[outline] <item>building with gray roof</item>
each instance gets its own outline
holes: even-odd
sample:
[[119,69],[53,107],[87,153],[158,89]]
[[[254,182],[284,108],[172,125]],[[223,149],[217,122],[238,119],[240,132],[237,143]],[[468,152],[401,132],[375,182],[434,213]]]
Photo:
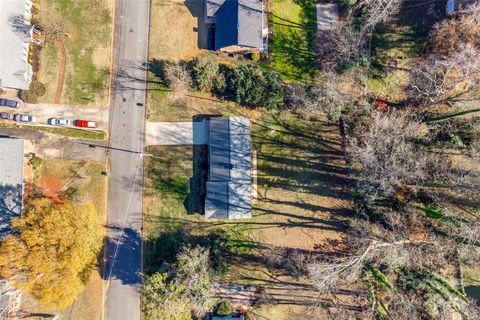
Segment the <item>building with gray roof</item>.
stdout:
[[215,36],[214,35],[215,50],[229,52],[254,51],[264,50],[266,47],[266,41],[268,33],[268,26],[264,11],[263,0],[205,0],[205,19],[206,23],[214,24]]
[[22,208],[23,192],[23,174],[24,152],[24,139],[6,138],[0,138],[0,238],[4,237],[10,230],[11,220],[16,217],[20,216]]
[[209,120],[208,131],[209,131],[208,156],[209,169],[206,189],[205,210],[205,215],[207,219],[228,219],[251,218],[251,212],[252,188],[251,169],[251,149],[250,120],[245,117],[216,117]]
[[32,40],[33,27],[29,23],[31,2],[27,0],[0,0],[0,87],[19,89],[28,89],[32,74],[32,68],[28,61],[28,57],[29,45]]

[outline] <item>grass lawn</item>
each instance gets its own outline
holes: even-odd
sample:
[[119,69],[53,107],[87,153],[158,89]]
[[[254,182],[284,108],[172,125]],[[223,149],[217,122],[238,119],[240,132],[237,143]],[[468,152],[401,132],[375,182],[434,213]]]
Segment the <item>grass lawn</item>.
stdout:
[[172,258],[182,241],[200,244],[210,243],[212,236],[221,232],[227,236],[228,253],[221,256],[229,267],[217,280],[240,284],[255,284],[271,302],[255,307],[254,314],[280,319],[291,319],[292,314],[304,312],[317,294],[301,276],[293,276],[283,260],[273,264],[266,256],[280,253],[285,260],[299,253],[311,254],[336,250],[342,247],[345,225],[351,204],[348,188],[350,181],[347,176],[337,127],[324,122],[302,121],[289,113],[279,114],[267,114],[254,118],[252,136],[254,148],[258,153],[258,199],[253,203],[254,217],[246,220],[206,221],[201,214],[191,213],[191,190],[195,193],[194,182],[198,172],[194,167],[192,159],[197,159],[198,150],[190,146],[156,146],[147,148],[147,152],[156,156],[145,158],[144,239],[144,259],[145,273],[155,271],[164,262]]
[[313,46],[316,28],[316,2],[313,0],[271,0],[269,4],[270,16],[270,25],[274,34],[269,40],[269,49],[275,58],[272,62],[267,64],[267,66],[277,70],[286,81],[303,81],[312,79],[316,72],[315,61],[315,57]]
[[192,58],[200,52],[198,45],[198,33],[194,30],[198,28],[197,15],[203,14],[203,1],[165,0],[151,0],[151,18],[149,48],[149,59],[170,60],[179,60]]
[[[372,65],[371,72],[372,74],[368,80],[368,91],[382,97],[387,97],[391,100],[395,101],[399,101],[405,98],[404,89],[408,85],[409,77],[409,69],[413,60],[418,54],[427,39],[428,34],[433,25],[445,17],[445,11],[444,2],[441,1],[433,3],[428,2],[416,4],[409,2],[404,2],[397,16],[389,22],[383,25],[379,25],[374,32],[372,40]],[[392,70],[387,70],[386,67],[393,62],[397,62],[397,68]]]
[[[401,100],[404,96],[404,90],[409,80],[409,68],[413,58],[417,53],[418,48],[425,39],[414,27],[406,25],[400,25],[397,21],[393,21],[387,24],[377,27],[372,40],[372,66],[371,70],[372,74],[368,79],[368,85],[367,90],[379,96],[388,97],[393,100]],[[397,68],[390,71],[385,71],[389,63],[397,63]]]
[[[41,2],[40,17],[41,21],[57,21],[65,26],[65,30],[69,35],[64,41],[66,52],[66,61],[65,78],[62,98],[62,102],[72,104],[105,106],[108,101],[109,71],[111,58],[112,4],[112,0],[84,0],[80,1],[70,0],[46,0]],[[43,102],[52,102],[55,95],[59,64],[60,54],[56,44],[47,42],[41,56],[41,68],[39,74],[39,80],[47,85],[47,94],[42,98]]]
[[[77,190],[76,195],[83,200],[93,203],[103,223],[105,222],[106,206],[105,200],[106,194],[106,178],[100,173],[106,169],[103,165],[84,161],[56,160],[43,160],[40,166],[35,169],[33,175],[33,181],[35,185],[42,189],[47,196],[55,194],[67,184],[70,184],[70,188]],[[64,311],[58,311],[59,319],[98,319],[102,318],[103,281],[97,271],[94,271],[85,285],[85,290],[81,292],[74,303]],[[46,312],[39,308],[34,299],[28,295],[24,295],[22,299],[22,308],[31,312]],[[72,180],[79,171],[83,178],[76,180]]]
[[69,137],[86,139],[95,140],[105,140],[107,135],[105,131],[99,130],[84,130],[75,128],[59,127],[52,127],[40,126],[26,125],[15,123],[3,122],[0,123],[0,127],[7,127],[14,128],[19,127],[37,130],[42,131],[53,134],[65,136]]

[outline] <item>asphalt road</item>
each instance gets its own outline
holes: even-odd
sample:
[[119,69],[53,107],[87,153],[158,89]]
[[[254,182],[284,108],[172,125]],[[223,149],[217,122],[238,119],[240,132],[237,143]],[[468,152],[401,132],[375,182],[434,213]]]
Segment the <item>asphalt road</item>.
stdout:
[[146,88],[150,0],[117,0],[116,5],[114,44],[114,57],[116,72],[112,89],[110,122],[109,161],[109,179],[106,254],[105,277],[107,281],[105,303],[105,318],[113,320],[140,320],[140,289],[142,261],[141,242],[143,187],[143,159],[142,155],[144,143],[145,107],[138,107],[136,103],[146,104]]

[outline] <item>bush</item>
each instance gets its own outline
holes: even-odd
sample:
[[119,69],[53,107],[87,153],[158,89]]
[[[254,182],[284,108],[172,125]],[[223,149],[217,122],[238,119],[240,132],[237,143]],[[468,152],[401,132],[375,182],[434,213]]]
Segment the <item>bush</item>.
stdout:
[[43,162],[42,158],[38,157],[34,155],[30,160],[29,162],[33,169],[37,169],[42,163]]
[[37,103],[38,101],[38,97],[43,97],[46,93],[46,88],[44,84],[40,82],[35,80],[30,82],[29,89],[27,90],[21,90],[19,94],[19,98],[23,101],[29,103]]
[[198,57],[191,61],[191,71],[193,82],[193,86],[195,89],[209,91],[213,89],[215,85],[216,79],[219,73],[219,63],[215,60],[209,57]]
[[260,59],[260,53],[258,52],[252,52],[250,56],[251,60],[256,62],[257,61]]
[[240,66],[234,69],[228,80],[228,84],[227,89],[237,103],[253,106],[263,106],[267,108],[276,108],[284,105],[284,90],[283,85],[277,74],[267,70],[266,71],[255,65],[249,64]]
[[226,316],[230,315],[233,311],[232,305],[227,301],[225,300],[221,300],[215,307],[215,314],[219,316]]

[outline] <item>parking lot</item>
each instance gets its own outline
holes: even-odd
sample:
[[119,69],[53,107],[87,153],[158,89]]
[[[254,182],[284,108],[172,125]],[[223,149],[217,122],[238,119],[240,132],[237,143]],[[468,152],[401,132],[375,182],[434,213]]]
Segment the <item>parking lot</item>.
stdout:
[[[48,104],[29,104],[20,102],[18,108],[0,107],[0,112],[4,112],[12,114],[19,114],[33,116],[37,118],[36,123],[40,125],[48,125],[48,119],[53,118],[61,118],[70,119],[72,126],[74,120],[82,119],[83,120],[96,121],[98,129],[108,130],[109,110],[105,108],[98,108],[92,107],[88,108],[64,105]],[[9,120],[1,120],[5,122]]]

